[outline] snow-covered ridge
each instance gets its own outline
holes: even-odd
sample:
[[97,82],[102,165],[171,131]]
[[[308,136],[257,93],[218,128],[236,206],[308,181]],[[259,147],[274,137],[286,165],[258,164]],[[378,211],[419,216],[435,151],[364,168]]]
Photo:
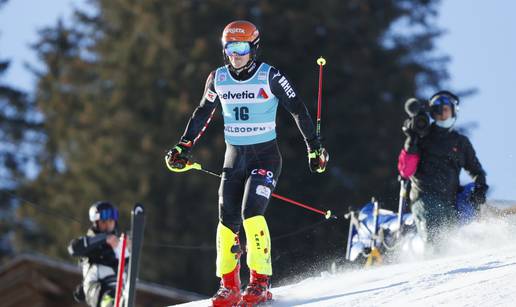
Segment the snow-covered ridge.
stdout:
[[[508,215],[504,217],[489,217],[489,212],[483,212],[486,218],[457,230],[450,231],[445,247],[440,255],[429,259],[403,262],[398,264],[381,266],[368,269],[340,271],[335,273],[323,272],[317,277],[309,277],[297,283],[272,289],[274,300],[271,306],[431,306],[516,306],[516,215]],[[499,208],[512,208],[516,202],[491,202],[490,205]],[[188,303],[183,306],[210,306],[209,300]]]

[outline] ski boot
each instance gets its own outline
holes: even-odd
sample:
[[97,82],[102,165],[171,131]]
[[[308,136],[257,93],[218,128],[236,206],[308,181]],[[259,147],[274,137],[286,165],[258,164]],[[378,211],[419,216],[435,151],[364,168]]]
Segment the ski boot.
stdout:
[[258,305],[272,300],[272,294],[269,290],[269,276],[267,275],[260,274],[253,270],[251,270],[250,282],[243,293],[241,302],[240,302],[239,306],[246,307],[250,307]]
[[211,299],[213,307],[228,307],[237,306],[241,299],[241,286],[239,270],[240,270],[240,265],[236,265],[238,266],[231,272],[223,275],[220,283],[220,287],[216,294]]

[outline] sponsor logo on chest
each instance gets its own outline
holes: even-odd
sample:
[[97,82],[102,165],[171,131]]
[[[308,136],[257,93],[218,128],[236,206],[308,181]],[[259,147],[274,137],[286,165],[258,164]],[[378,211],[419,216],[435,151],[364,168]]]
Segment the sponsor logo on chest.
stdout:
[[255,93],[247,91],[239,92],[233,92],[231,91],[225,92],[222,94],[222,98],[227,100],[236,99],[255,99]]
[[253,89],[239,90],[232,89],[225,91],[221,91],[219,95],[223,101],[231,103],[232,102],[241,101],[254,102],[261,102],[267,99],[269,99],[269,95],[265,89],[260,87],[261,88]]

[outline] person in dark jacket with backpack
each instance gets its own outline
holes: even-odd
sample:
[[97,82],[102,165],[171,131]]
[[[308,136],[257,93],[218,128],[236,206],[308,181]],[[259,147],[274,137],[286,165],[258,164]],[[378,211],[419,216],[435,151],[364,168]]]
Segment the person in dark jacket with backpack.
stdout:
[[[119,241],[117,224],[119,215],[117,209],[111,202],[105,201],[100,201],[93,204],[89,210],[89,219],[93,224],[88,230],[86,235],[72,240],[68,247],[68,251],[71,256],[79,257],[83,275],[83,283],[79,285],[74,293],[74,298],[78,301],[85,301],[90,307],[113,307],[116,288],[116,279],[119,259],[121,254],[121,245]],[[127,258],[130,253],[126,252]]]
[[457,117],[459,100],[457,96],[447,91],[441,91],[430,97],[428,109],[434,122],[430,125],[426,134],[416,133],[415,128],[406,121],[403,130],[407,137],[403,148],[399,156],[398,167],[401,177],[411,180],[410,205],[416,224],[418,232],[425,243],[432,245],[438,245],[441,233],[444,227],[456,225],[457,219],[457,211],[455,206],[457,195],[460,191],[460,182],[459,177],[461,169],[465,169],[474,181],[474,190],[469,201],[478,211],[481,204],[485,203],[488,187],[486,180],[486,174],[476,155],[475,151],[469,139],[453,129]]

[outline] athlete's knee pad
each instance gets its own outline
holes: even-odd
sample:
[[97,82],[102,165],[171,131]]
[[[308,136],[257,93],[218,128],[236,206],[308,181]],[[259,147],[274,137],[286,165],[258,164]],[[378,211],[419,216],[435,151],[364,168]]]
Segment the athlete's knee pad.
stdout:
[[247,246],[247,263],[249,268],[260,274],[268,275],[272,275],[271,252],[271,243],[269,230],[264,216],[260,215],[243,220],[244,228],[246,234]]
[[223,275],[233,271],[238,264],[239,259],[241,252],[239,243],[238,234],[233,232],[232,230],[225,226],[221,223],[219,223],[217,228],[216,245],[217,250],[216,269],[216,275],[221,278]]

